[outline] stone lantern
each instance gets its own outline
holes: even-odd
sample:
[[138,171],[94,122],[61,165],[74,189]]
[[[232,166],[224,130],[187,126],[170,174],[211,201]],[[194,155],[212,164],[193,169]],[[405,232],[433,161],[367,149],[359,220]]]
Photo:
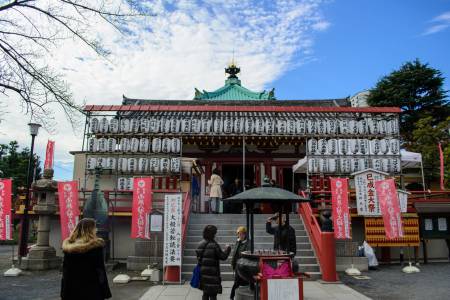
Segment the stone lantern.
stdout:
[[56,212],[55,193],[57,190],[57,181],[53,181],[53,169],[45,169],[44,171],[43,178],[38,180],[32,184],[32,189],[37,197],[37,203],[33,209],[34,213],[39,216],[37,242],[30,250],[27,259],[26,257],[23,261],[25,269],[36,270],[42,270],[60,268],[61,260],[56,254],[55,248],[49,245],[50,221],[51,216]]

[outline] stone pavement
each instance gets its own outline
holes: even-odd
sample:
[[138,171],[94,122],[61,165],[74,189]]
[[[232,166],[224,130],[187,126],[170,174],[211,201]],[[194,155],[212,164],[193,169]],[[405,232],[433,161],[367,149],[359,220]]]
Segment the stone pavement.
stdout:
[[[304,296],[305,300],[330,300],[335,299],[344,300],[371,299],[343,284],[323,284],[317,281],[306,281],[304,284]],[[152,287],[139,299],[142,300],[197,300],[201,299],[202,293],[200,290],[191,288],[189,283],[182,285],[160,285]],[[223,294],[217,297],[218,300],[228,300],[233,282],[229,281],[222,282],[223,290]]]

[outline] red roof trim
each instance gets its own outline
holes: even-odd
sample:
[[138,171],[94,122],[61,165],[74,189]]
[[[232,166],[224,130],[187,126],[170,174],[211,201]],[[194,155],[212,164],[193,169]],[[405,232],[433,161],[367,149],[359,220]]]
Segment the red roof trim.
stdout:
[[370,113],[400,113],[401,109],[397,107],[333,107],[311,106],[247,106],[205,105],[126,105],[86,105],[84,111],[88,112],[99,111],[197,111],[202,112],[206,111],[229,112],[327,112]]

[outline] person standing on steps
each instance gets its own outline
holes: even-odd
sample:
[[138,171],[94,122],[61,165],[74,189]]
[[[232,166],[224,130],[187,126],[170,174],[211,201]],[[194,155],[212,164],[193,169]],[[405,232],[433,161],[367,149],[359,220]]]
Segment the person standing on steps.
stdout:
[[220,260],[226,260],[230,254],[231,250],[231,246],[227,244],[224,252],[215,240],[215,237],[217,233],[217,227],[213,225],[207,225],[204,229],[203,234],[203,238],[196,250],[196,254],[200,268],[200,288],[203,292],[202,300],[217,300],[217,295],[222,293],[220,265]]
[[240,286],[247,285],[248,283],[241,278],[237,273],[236,270],[236,266],[238,259],[242,257],[241,253],[248,250],[247,231],[245,227],[242,226],[238,227],[237,232],[238,238],[235,244],[233,251],[233,255],[231,263],[232,268],[234,272],[234,283],[231,291],[230,298],[230,299],[234,299],[236,289]]
[[219,213],[220,204],[220,200],[222,197],[222,188],[221,188],[224,182],[220,176],[218,171],[219,170],[215,169],[211,172],[213,173],[209,180],[208,179],[208,183],[210,186],[210,196],[209,194],[210,200],[210,211],[214,213]]
[[64,253],[63,268],[63,272],[61,284],[61,291],[60,295],[63,300],[74,300],[85,299],[100,300],[107,299],[112,297],[107,278],[103,256],[104,241],[96,236],[96,224],[94,219],[88,218],[83,218],[76,226],[68,239],[64,240],[62,247]]
[[279,217],[277,212],[275,215],[267,219],[266,224],[266,232],[274,236],[274,250],[282,250],[290,252],[296,253],[296,237],[295,230],[293,227],[286,223],[286,219],[284,215],[282,217],[282,224],[280,229],[277,224],[274,228],[271,223],[275,220],[278,225]]

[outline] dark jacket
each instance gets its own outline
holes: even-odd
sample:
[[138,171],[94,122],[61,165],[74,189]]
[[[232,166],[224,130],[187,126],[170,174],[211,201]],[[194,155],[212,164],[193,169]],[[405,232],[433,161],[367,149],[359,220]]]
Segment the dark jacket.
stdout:
[[78,239],[73,243],[69,243],[69,241],[65,240],[62,247],[64,252],[63,271],[61,286],[61,298],[64,300],[76,299],[91,300],[101,300],[111,298],[111,292],[108,284],[103,257],[103,248],[104,244],[103,240],[98,238],[86,243]]
[[220,271],[220,260],[226,260],[231,252],[231,248],[229,248],[224,251],[222,251],[221,247],[214,241],[202,240],[199,245],[196,251],[197,258],[200,265],[200,289],[204,291],[206,294],[211,295],[221,294],[222,292],[221,280]]
[[247,239],[243,241],[237,240],[233,249],[233,255],[231,263],[233,270],[235,269],[236,265],[238,259],[241,258],[241,253],[248,250],[248,241]]
[[266,232],[270,234],[274,235],[274,250],[277,250],[279,245],[280,246],[280,250],[288,251],[293,253],[296,254],[296,238],[295,231],[293,227],[289,225],[282,225],[281,230],[281,240],[280,242],[279,237],[278,230],[279,232],[278,226],[272,227],[272,226],[271,222],[267,222],[266,225]]

